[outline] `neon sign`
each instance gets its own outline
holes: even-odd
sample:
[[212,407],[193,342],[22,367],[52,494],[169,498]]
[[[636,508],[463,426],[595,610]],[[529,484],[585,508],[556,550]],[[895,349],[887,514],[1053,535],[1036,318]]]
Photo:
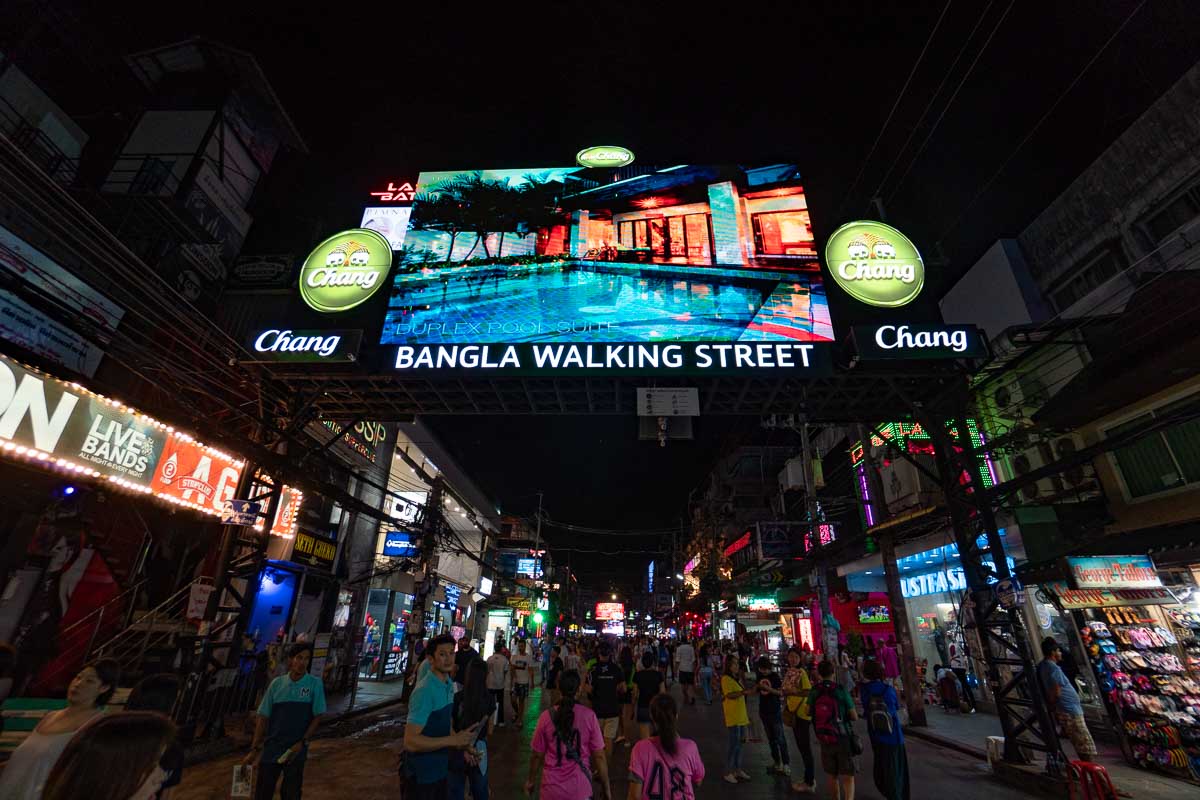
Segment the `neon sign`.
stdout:
[[373,197],[377,198],[379,202],[413,202],[415,195],[415,190],[411,182],[406,181],[397,185],[392,181],[388,181],[386,190],[374,191],[368,193]]

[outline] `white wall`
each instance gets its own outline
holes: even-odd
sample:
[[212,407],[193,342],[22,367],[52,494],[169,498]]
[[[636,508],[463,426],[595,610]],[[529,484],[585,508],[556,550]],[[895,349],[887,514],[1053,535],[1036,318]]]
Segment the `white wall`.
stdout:
[[1013,326],[1042,322],[1051,315],[1029,275],[1025,261],[1015,240],[1006,239],[995,242],[941,299],[940,307],[944,321],[948,324],[974,324],[983,328],[989,341],[993,341],[1005,330]]

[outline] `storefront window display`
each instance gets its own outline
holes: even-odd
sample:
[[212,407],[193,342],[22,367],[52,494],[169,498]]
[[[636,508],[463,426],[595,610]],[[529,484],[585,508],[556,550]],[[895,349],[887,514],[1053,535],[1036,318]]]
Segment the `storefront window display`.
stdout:
[[407,656],[407,644],[405,636],[412,608],[412,596],[386,589],[370,589],[363,625],[363,645],[359,662],[359,677],[367,679],[389,679],[402,675]]

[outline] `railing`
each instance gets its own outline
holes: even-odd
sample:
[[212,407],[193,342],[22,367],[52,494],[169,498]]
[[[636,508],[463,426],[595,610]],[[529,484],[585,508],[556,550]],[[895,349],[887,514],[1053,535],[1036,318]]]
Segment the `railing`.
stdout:
[[209,584],[210,578],[200,578],[186,585],[158,606],[134,617],[126,628],[100,645],[89,649],[88,657],[115,659],[120,663],[123,673],[135,675],[140,674],[146,653],[150,650],[173,646],[177,636],[189,631],[190,625],[186,617],[192,586],[199,584]]
[[19,111],[4,99],[0,97],[0,131],[9,138],[40,168],[53,180],[61,185],[68,186],[74,183],[78,174],[79,160],[66,155],[44,132],[23,117]]
[[118,595],[64,629],[59,637],[59,652],[81,651],[82,655],[77,659],[62,662],[51,671],[39,677],[39,683],[50,685],[66,676],[67,671],[72,671],[88,661],[96,641],[106,629],[119,630],[126,626],[135,606],[137,594],[144,587],[145,579],[141,579]]

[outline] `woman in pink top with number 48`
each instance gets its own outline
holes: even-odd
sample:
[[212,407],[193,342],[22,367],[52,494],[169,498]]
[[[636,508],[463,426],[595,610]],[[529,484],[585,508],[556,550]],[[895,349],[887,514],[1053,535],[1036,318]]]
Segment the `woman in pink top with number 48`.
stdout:
[[654,798],[669,798],[681,800],[695,800],[694,785],[700,784],[706,774],[695,741],[679,738],[677,726],[678,707],[669,694],[659,694],[650,702],[650,716],[659,735],[641,741],[636,744],[630,756],[630,784],[626,800],[650,800]]
[[[536,725],[531,745],[532,752],[528,778],[525,785],[526,793],[533,797],[540,776],[541,780],[540,800],[585,800],[594,796],[606,800],[612,800],[602,733],[595,713],[585,706],[575,704],[581,680],[578,671],[566,670],[559,678],[560,701],[556,707],[541,714]],[[591,767],[594,763],[598,776],[599,790],[593,795]]]

